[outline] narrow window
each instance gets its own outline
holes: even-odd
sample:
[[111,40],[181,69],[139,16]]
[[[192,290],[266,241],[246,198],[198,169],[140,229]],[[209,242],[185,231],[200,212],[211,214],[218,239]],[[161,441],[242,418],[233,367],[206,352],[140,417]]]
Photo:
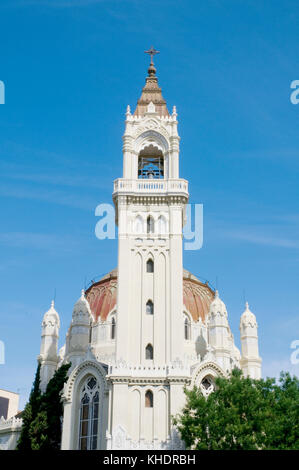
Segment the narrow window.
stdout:
[[149,273],[153,273],[154,271],[154,263],[152,259],[149,259],[146,264],[146,272]]
[[148,390],[145,394],[145,407],[149,408],[153,408],[153,395],[152,391]]
[[184,334],[185,340],[189,340],[191,335],[190,332],[191,334],[191,328],[190,321],[186,315],[186,317],[184,323]]
[[153,315],[154,313],[154,305],[152,301],[150,300],[149,300],[146,305],[146,314]]
[[153,348],[151,344],[148,344],[146,347],[145,356],[147,360],[153,360]]
[[99,411],[99,389],[98,384],[95,378],[91,377],[86,382],[81,393],[80,408],[80,420],[79,443],[79,450],[96,450],[97,448],[98,433]]
[[153,217],[149,216],[148,215],[147,222],[147,234],[150,234],[154,233],[154,221]]
[[115,339],[116,323],[114,316],[112,319],[111,326],[111,339]]

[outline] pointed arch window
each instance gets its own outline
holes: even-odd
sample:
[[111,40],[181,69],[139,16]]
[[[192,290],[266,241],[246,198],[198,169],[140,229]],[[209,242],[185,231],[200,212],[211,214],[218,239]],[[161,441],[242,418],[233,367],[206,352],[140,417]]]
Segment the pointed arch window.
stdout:
[[189,318],[185,314],[184,327],[184,336],[185,340],[190,340],[191,338],[191,323]]
[[149,343],[146,347],[145,354],[145,358],[148,360],[153,360],[153,346],[150,344]]
[[152,259],[149,259],[146,264],[146,272],[149,273],[153,273],[154,271],[154,263]]
[[203,394],[206,397],[215,390],[215,386],[214,381],[211,376],[205,376],[201,382],[200,387]]
[[148,216],[147,219],[147,234],[153,234],[154,232],[154,220],[152,216]]
[[116,322],[115,317],[112,317],[111,326],[111,339],[113,340],[115,339],[116,329]]
[[147,392],[145,394],[145,407],[148,408],[153,408],[153,394],[151,390],[147,390]]
[[80,397],[80,412],[79,435],[79,450],[96,450],[97,448],[99,421],[99,386],[97,380],[93,377],[89,377],[86,382],[82,390]]
[[147,304],[146,302],[146,314],[153,315],[154,313],[154,305],[152,301],[151,300],[148,300]]

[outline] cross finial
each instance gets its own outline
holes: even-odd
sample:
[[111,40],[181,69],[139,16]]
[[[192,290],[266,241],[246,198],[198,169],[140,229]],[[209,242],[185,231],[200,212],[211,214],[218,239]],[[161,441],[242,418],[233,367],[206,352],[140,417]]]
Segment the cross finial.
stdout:
[[151,56],[151,61],[150,65],[154,65],[153,58],[153,56],[161,52],[159,51],[157,51],[152,45],[151,48],[149,50],[145,51],[143,51]]

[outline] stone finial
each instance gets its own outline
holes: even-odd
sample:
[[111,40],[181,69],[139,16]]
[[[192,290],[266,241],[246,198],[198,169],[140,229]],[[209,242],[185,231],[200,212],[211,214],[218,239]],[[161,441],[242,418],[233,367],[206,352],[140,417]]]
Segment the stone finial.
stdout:
[[241,316],[240,323],[240,327],[242,326],[246,326],[248,325],[253,327],[257,327],[257,323],[256,318],[254,314],[250,309],[249,306],[249,304],[246,300],[245,305],[245,309],[242,315]]

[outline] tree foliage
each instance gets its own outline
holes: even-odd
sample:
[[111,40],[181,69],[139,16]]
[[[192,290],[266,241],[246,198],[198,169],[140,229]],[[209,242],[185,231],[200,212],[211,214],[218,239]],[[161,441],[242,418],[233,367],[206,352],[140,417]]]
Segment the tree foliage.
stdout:
[[41,402],[40,379],[40,372],[41,366],[39,362],[38,365],[32,389],[30,394],[29,399],[22,414],[23,423],[21,432],[17,447],[17,450],[31,450],[31,444],[29,432],[31,423],[35,420],[39,410]]
[[[59,450],[61,442],[61,422],[63,414],[63,405],[61,401],[61,394],[64,384],[67,380],[67,374],[71,364],[64,364],[57,370],[47,386],[45,393],[41,394],[39,388],[39,381],[37,386],[37,377],[35,380],[33,390],[37,395],[31,393],[29,401],[25,408],[23,415],[23,424],[21,434],[17,448],[19,450]],[[39,380],[40,366],[39,364],[37,373]]]
[[297,377],[291,377],[289,373],[282,373],[277,384],[275,379],[257,380],[243,377],[241,370],[235,369],[229,378],[220,377],[215,380],[216,390],[205,399],[199,388],[194,387],[191,391],[185,390],[187,401],[181,415],[177,416],[174,420],[188,449],[202,450],[207,449],[220,450],[292,449],[299,449],[299,381]]

